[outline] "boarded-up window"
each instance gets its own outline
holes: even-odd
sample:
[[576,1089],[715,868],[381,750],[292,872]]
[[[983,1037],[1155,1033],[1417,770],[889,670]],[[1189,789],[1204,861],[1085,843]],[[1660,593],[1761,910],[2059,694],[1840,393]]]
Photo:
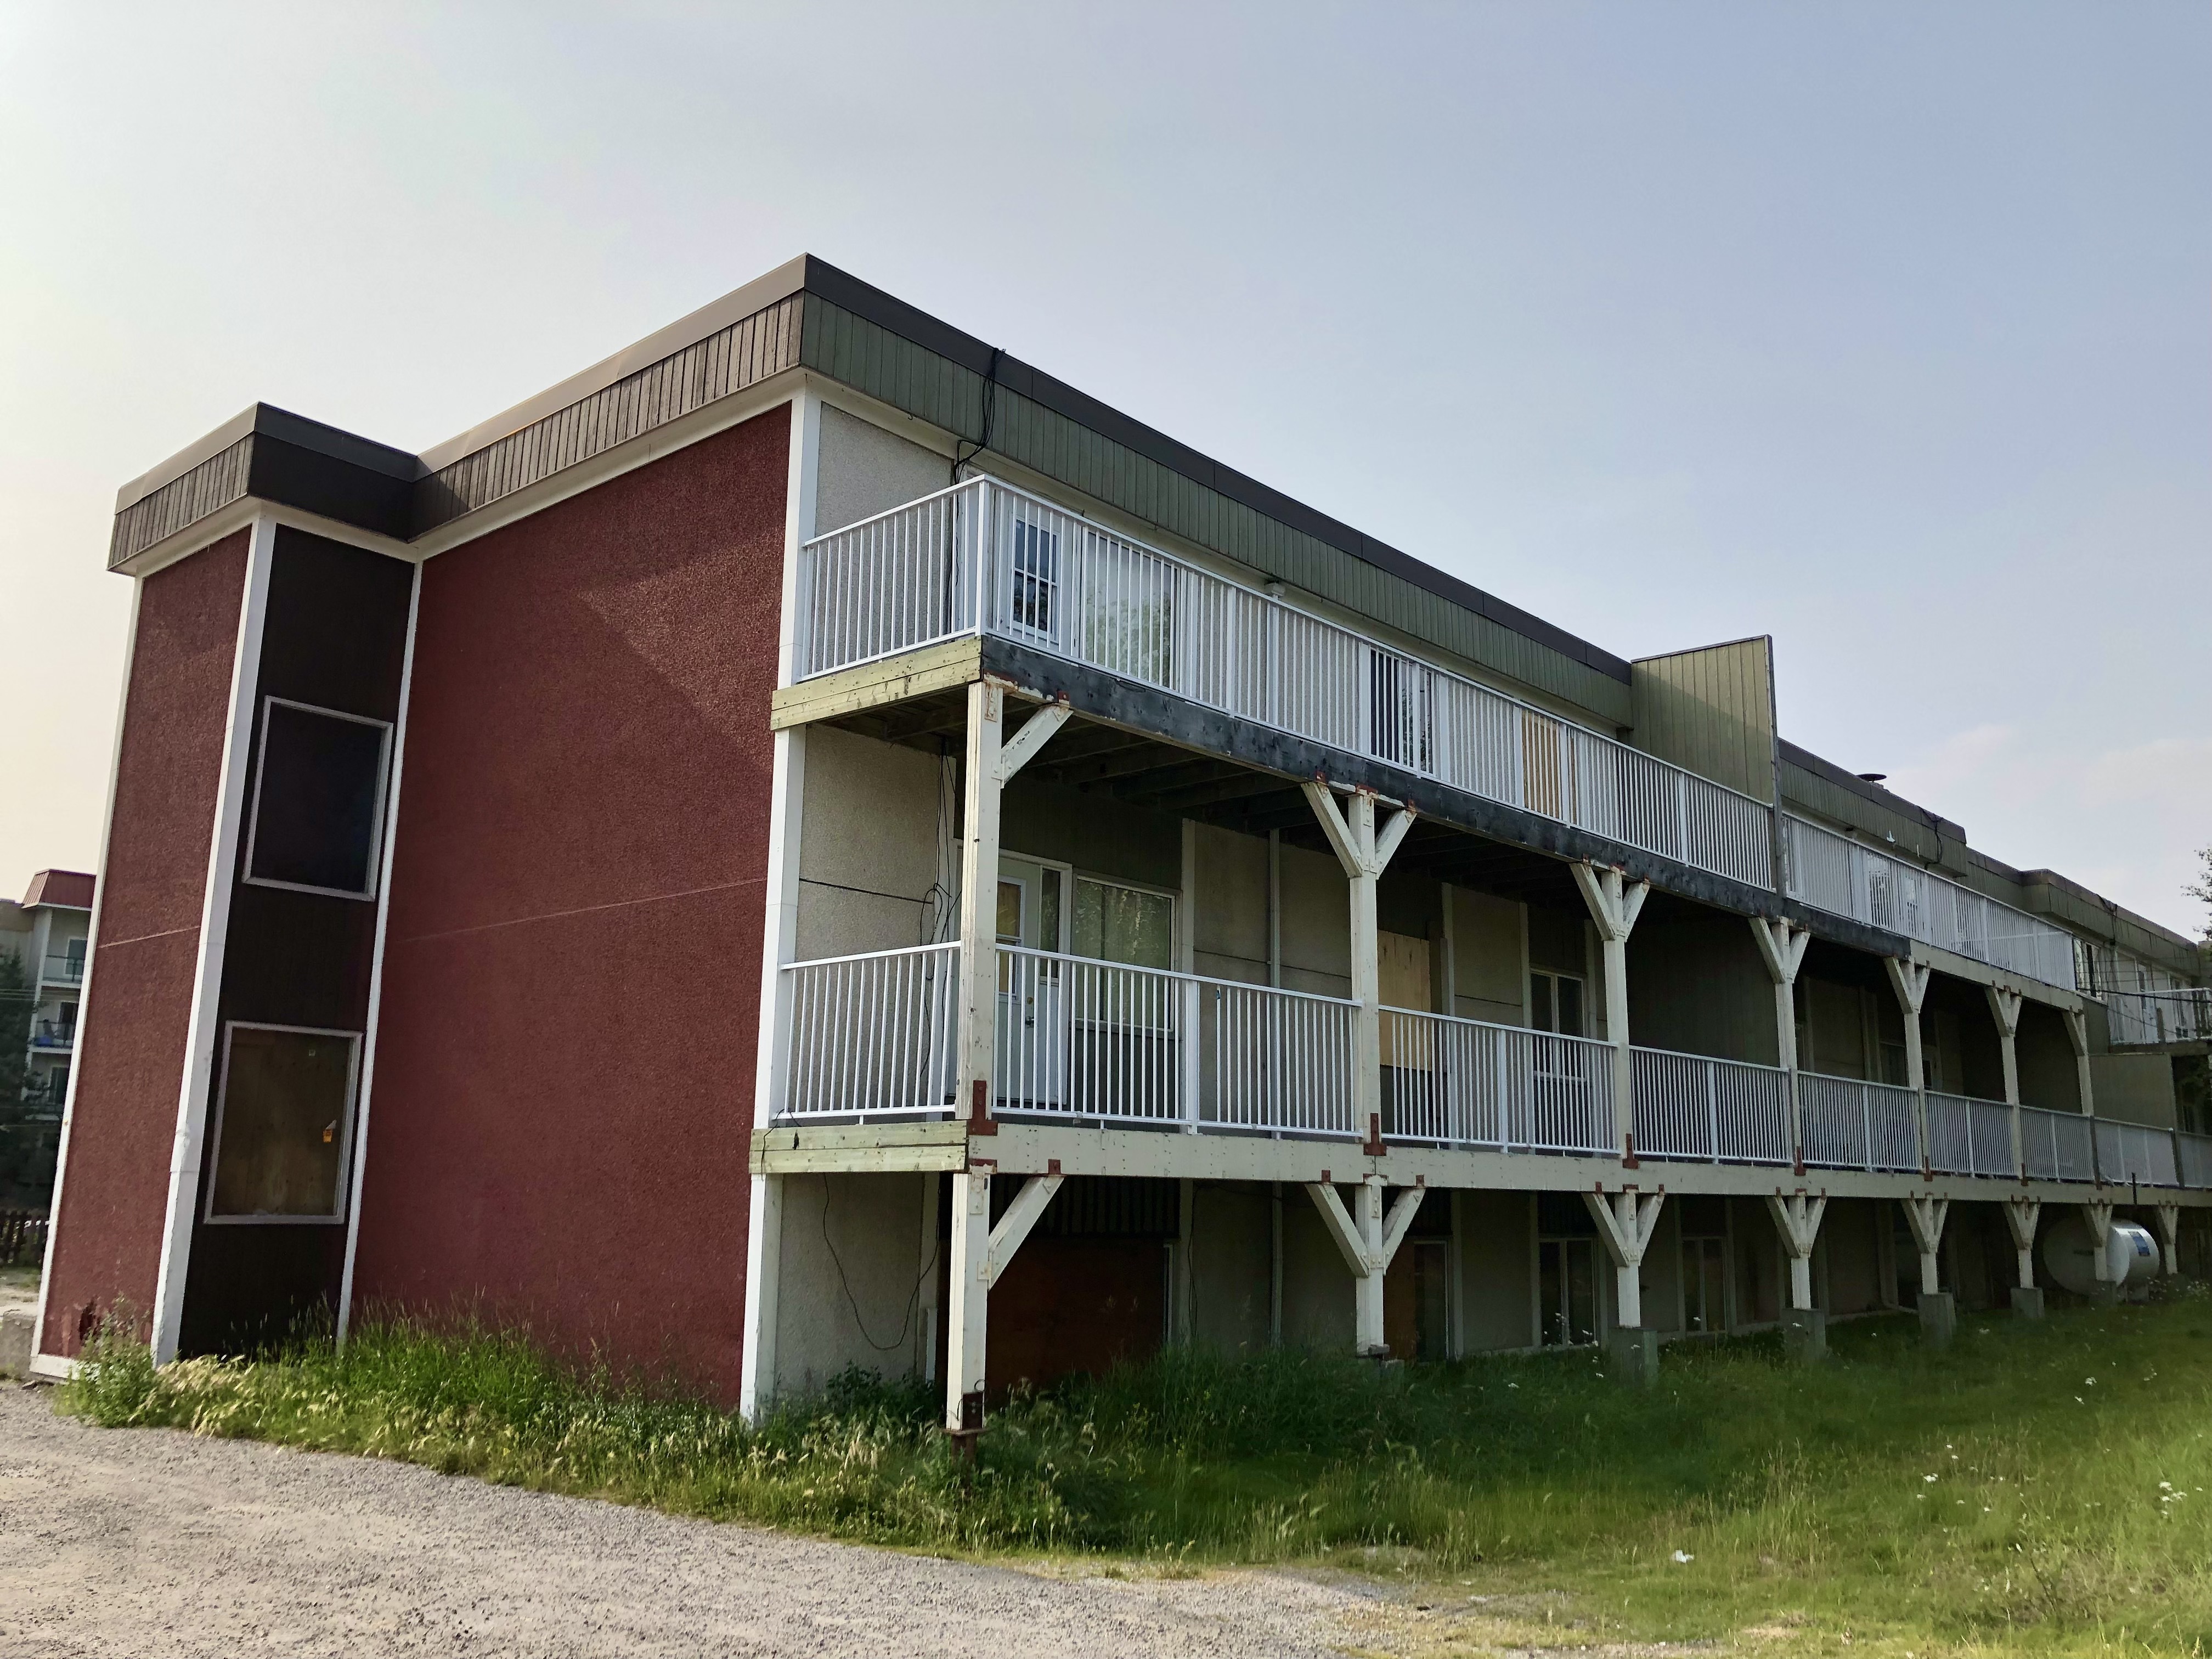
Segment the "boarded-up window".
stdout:
[[207,1217],[211,1221],[341,1220],[359,1038],[352,1033],[234,1024],[227,1028]]

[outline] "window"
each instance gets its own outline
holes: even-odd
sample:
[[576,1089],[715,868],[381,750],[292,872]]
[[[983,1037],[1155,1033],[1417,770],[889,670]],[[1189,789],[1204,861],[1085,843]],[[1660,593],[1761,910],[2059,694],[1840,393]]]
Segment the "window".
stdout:
[[335,1222],[342,1219],[359,1039],[356,1033],[234,1023],[226,1028],[207,1212],[210,1223]]
[[246,879],[252,883],[363,899],[374,898],[391,732],[390,724],[270,697],[265,699],[260,750],[247,851]]
[[1058,535],[1041,524],[1017,519],[1012,526],[1012,550],[1008,621],[1014,629],[1048,641],[1054,637],[1056,627],[1057,564]]
[[1003,945],[1023,945],[1024,886],[1019,881],[1001,878],[997,886],[995,932],[998,942]]
[[1075,880],[1072,948],[1077,956],[1161,969],[1171,969],[1174,957],[1174,897],[1166,894],[1079,877]]
[[1537,1030],[1577,1036],[1585,1035],[1583,981],[1577,977],[1538,970],[1531,973],[1532,1026]]

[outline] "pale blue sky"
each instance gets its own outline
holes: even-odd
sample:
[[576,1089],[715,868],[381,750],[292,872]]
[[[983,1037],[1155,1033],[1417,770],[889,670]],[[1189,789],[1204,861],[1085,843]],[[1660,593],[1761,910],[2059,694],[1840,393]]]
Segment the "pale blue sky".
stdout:
[[2212,16],[2202,3],[1775,6],[1743,4],[1151,7],[0,6],[0,587],[9,644],[0,654],[0,891],[40,867],[94,860],[114,714],[126,583],[100,573],[113,489],[258,398],[409,447],[441,440],[803,250],[815,252],[1233,465],[1627,656],[1771,631],[1787,734],[1855,770],[1880,769],[2003,860],[2057,867],[2174,927],[2199,920],[2179,890],[2212,823]]

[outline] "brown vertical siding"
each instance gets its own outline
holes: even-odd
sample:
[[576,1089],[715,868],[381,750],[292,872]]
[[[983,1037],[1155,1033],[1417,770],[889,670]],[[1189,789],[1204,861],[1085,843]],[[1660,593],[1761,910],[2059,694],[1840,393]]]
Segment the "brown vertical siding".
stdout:
[[41,1350],[74,1353],[86,1311],[125,1297],[144,1314],[153,1303],[229,700],[249,535],[241,532],[144,580],[125,702],[106,860],[98,890],[100,935],[89,997],[80,1027],[75,1103]]
[[618,1364],[663,1369],[733,1396],[741,1361],[750,1119],[772,749],[768,725],[780,602],[789,413],[781,408],[428,562],[421,591],[356,1272],[356,1308],[480,1309],[574,1353],[594,1348]]

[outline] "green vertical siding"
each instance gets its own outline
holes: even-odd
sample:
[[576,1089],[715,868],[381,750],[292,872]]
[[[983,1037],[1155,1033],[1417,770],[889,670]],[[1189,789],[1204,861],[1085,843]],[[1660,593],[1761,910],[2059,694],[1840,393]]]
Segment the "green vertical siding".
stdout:
[[[1023,466],[1151,525],[1588,711],[1601,726],[1626,726],[1632,718],[1629,686],[1589,665],[1266,515],[1001,386],[995,393],[991,448]],[[984,377],[810,294],[802,345],[804,364],[902,410],[949,430],[973,435],[982,429]]]
[[1637,743],[1648,751],[1765,802],[1775,799],[1777,767],[1771,640],[1760,637],[1638,660],[1632,665],[1632,689]]

